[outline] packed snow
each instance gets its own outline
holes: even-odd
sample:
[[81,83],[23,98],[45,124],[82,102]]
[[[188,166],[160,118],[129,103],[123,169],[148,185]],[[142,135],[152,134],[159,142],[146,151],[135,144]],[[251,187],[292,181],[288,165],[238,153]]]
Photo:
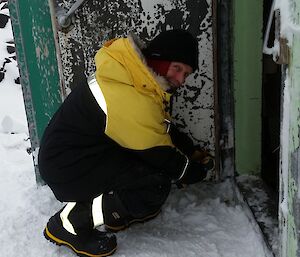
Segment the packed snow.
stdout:
[[[215,183],[206,182],[197,184],[181,190],[173,189],[160,215],[155,219],[146,223],[135,225],[117,234],[118,242],[118,248],[114,256],[119,257],[170,257],[181,256],[190,257],[194,256],[201,257],[261,257],[266,256],[266,251],[260,235],[256,232],[240,205],[233,204],[231,184],[229,182]],[[21,86],[15,83],[18,76],[16,63],[12,61],[5,66],[5,77],[0,83],[0,196],[0,257],[34,257],[38,256],[47,257],[70,257],[75,255],[69,250],[63,247],[58,247],[45,240],[42,234],[45,224],[52,215],[64,205],[57,201],[48,187],[36,185],[32,157],[27,151],[30,145]],[[13,55],[7,52],[7,42],[13,40],[10,21],[0,31],[0,66]],[[9,13],[3,2],[0,5],[0,13]]]

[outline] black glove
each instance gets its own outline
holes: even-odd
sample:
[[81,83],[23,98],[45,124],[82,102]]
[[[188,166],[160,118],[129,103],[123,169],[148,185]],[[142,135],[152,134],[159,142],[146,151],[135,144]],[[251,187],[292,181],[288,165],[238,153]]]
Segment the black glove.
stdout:
[[180,188],[188,184],[193,184],[203,180],[206,177],[208,170],[205,165],[204,165],[201,163],[193,161],[190,161],[190,162],[184,175],[181,179],[176,182],[176,185]]

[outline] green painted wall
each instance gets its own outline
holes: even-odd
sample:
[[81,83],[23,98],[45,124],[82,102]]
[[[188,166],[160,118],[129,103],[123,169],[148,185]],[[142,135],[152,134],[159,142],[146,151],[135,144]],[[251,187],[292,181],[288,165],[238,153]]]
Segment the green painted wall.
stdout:
[[262,61],[262,47],[263,5],[262,1],[256,0],[233,0],[233,62],[235,113],[235,145],[236,167],[237,172],[241,174],[256,174],[260,172],[261,166],[261,107]]
[[[33,156],[35,161],[36,151],[39,145],[39,141],[47,124],[51,117],[62,101],[59,75],[54,36],[48,1],[40,0],[9,0],[9,7],[16,47],[21,82],[24,98]],[[36,172],[39,181],[37,165],[35,162]]]

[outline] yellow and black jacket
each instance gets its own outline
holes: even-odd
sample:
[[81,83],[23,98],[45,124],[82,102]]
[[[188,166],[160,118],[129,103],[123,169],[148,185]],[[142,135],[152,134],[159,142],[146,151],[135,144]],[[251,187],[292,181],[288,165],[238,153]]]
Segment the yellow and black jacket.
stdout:
[[132,47],[133,43],[131,38],[122,38],[110,41],[104,45],[96,55],[95,59],[96,67],[96,78],[89,83],[93,93],[100,106],[103,105],[102,108],[106,115],[106,123],[105,134],[122,146],[122,147],[137,150],[143,150],[159,146],[173,146],[171,139],[167,131],[168,125],[166,121],[171,119],[167,110],[171,96],[163,90],[149,69],[142,60],[136,49]]
[[[106,191],[111,190],[110,185],[126,169],[130,169],[129,161],[136,158],[175,181],[183,178],[188,170],[196,169],[187,156],[193,152],[193,146],[190,140],[184,140],[181,151],[175,146],[169,132],[170,122],[169,106],[170,102],[170,96],[166,91],[168,86],[165,80],[155,75],[146,64],[139,48],[132,37],[110,40],[99,50],[95,57],[96,70],[95,75],[87,82],[80,82],[66,99],[49,123],[42,138],[39,154],[39,166],[42,177],[50,186],[58,199],[62,201],[74,201],[85,200]],[[178,135],[176,129],[174,134]],[[205,176],[204,172],[201,177]]]

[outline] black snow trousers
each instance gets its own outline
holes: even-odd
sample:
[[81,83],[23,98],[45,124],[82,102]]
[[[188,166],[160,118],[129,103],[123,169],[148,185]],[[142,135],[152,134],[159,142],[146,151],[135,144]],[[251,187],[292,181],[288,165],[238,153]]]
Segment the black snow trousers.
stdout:
[[166,200],[169,194],[171,186],[171,179],[159,172],[154,172],[153,168],[142,164],[142,162],[136,162],[134,166],[131,170],[129,170],[121,176],[117,178],[115,182],[112,186],[112,190],[117,196],[120,200],[130,216],[134,218],[142,218],[149,215],[159,211]]
[[[61,201],[67,202],[72,201],[84,203],[85,202],[89,203],[96,197],[103,194],[104,202],[109,202],[107,195],[111,195],[112,191],[121,203],[122,209],[125,208],[126,216],[128,215],[133,218],[141,218],[153,213],[159,211],[167,198],[169,194],[171,186],[171,179],[161,172],[135,157],[130,155],[131,158],[127,158],[126,165],[123,161],[122,169],[117,161],[112,164],[113,167],[118,166],[118,174],[110,178],[106,183],[105,187],[103,187],[103,172],[109,173],[109,170],[100,170],[97,172],[89,173],[87,176],[83,177],[81,181],[86,186],[81,187],[79,179],[74,183],[70,182],[64,183],[52,183],[46,181],[56,197]],[[97,192],[97,184],[99,184],[99,189]],[[90,183],[90,189],[88,186]]]

